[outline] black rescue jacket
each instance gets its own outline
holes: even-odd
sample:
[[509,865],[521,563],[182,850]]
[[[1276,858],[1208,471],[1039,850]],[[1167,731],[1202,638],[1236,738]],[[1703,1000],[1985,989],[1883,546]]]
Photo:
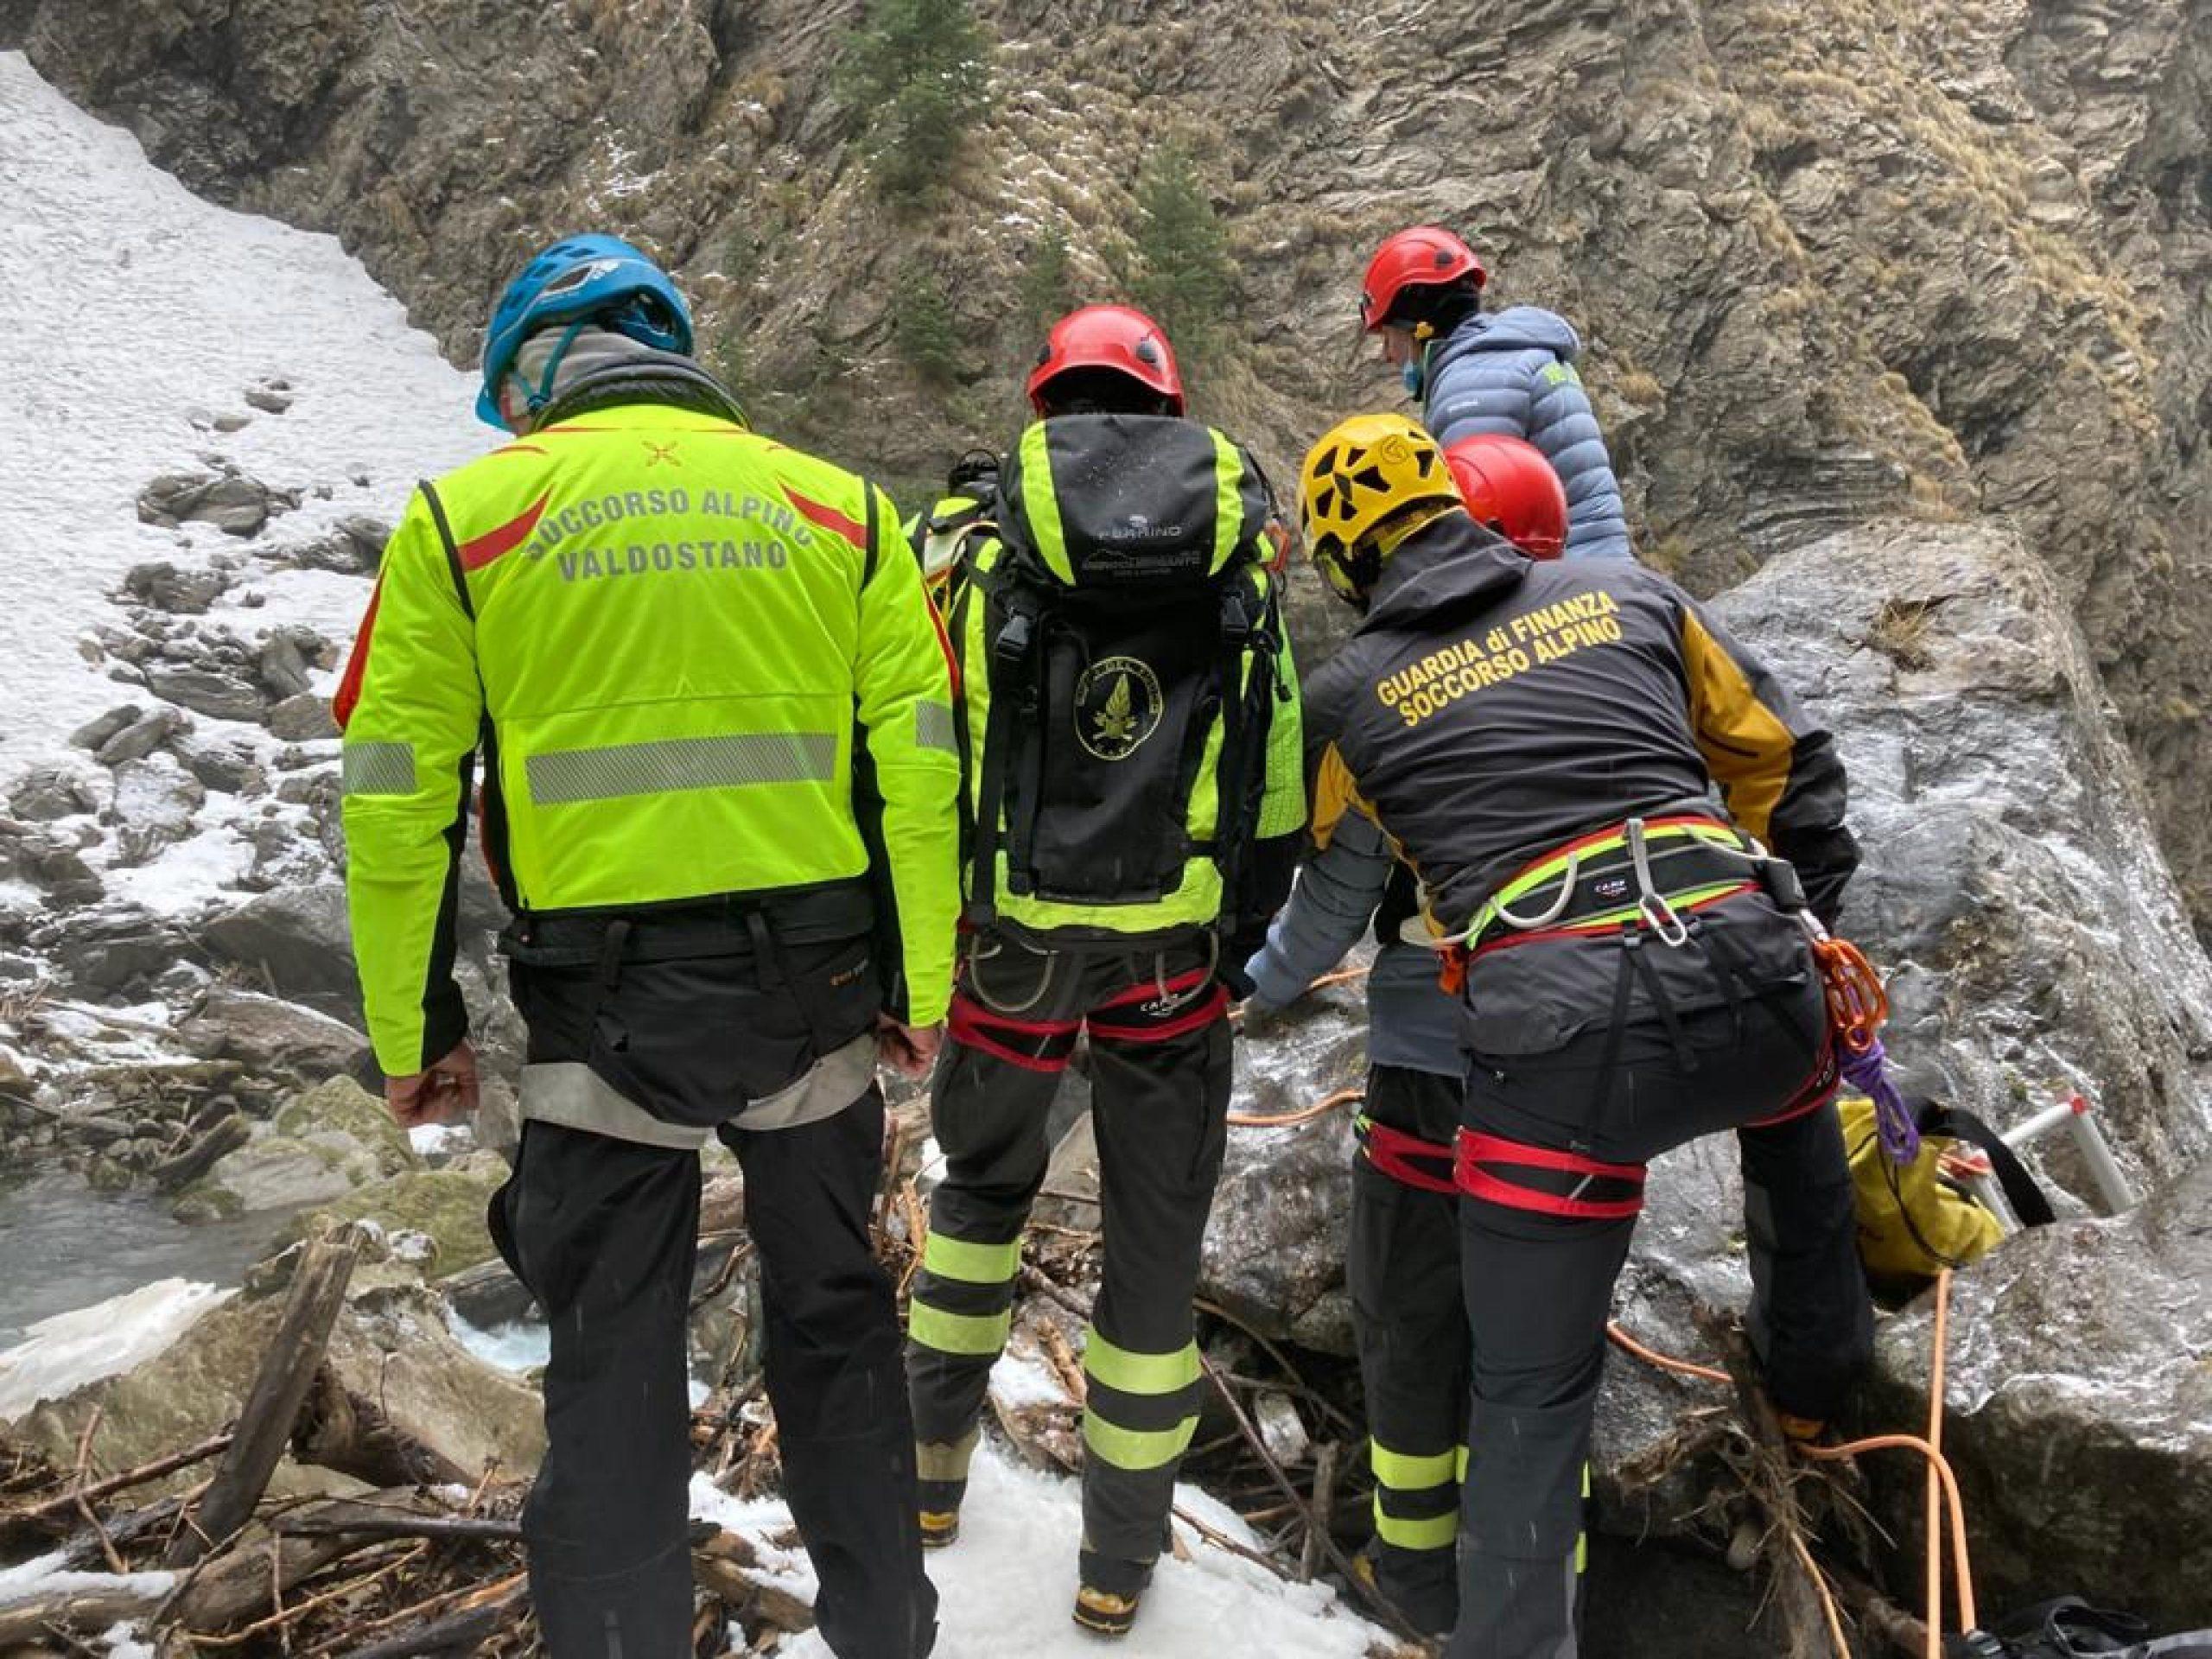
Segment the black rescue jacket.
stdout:
[[1516,870],[1578,837],[1631,817],[1716,810],[1796,867],[1815,913],[1832,924],[1859,852],[1844,823],[1847,779],[1831,739],[1766,671],[1676,585],[1644,567],[1620,561],[1534,562],[1454,510],[1414,532],[1386,564],[1371,609],[1349,643],[1308,682],[1306,704],[1316,841],[1325,846],[1344,810],[1363,810],[1382,824],[1421,875],[1433,921],[1455,933]]

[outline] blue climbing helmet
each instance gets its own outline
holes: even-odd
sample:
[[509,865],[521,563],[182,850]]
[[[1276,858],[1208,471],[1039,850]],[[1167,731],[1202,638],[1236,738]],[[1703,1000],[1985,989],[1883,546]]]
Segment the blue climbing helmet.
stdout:
[[514,366],[524,340],[544,327],[569,323],[569,336],[561,341],[530,400],[532,410],[543,406],[569,339],[587,323],[596,323],[651,347],[688,355],[693,346],[692,321],[685,302],[665,272],[636,247],[612,235],[591,234],[563,238],[531,259],[503,291],[486,328],[476,412],[482,421],[503,430],[498,389]]

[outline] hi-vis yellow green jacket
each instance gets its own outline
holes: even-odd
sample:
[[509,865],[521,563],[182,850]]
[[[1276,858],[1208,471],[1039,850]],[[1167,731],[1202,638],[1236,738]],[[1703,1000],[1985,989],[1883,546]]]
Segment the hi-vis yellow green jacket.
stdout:
[[950,658],[888,499],[858,477],[710,416],[656,404],[594,410],[513,442],[417,493],[392,537],[340,694],[350,910],[370,1032],[381,1067],[404,1076],[426,1068],[466,1035],[466,1015],[451,976],[460,859],[476,751],[486,754],[483,836],[509,904],[540,914],[780,891],[875,876],[879,938],[896,938],[892,1012],[915,1023],[934,1023],[946,1009],[959,899],[956,753]]

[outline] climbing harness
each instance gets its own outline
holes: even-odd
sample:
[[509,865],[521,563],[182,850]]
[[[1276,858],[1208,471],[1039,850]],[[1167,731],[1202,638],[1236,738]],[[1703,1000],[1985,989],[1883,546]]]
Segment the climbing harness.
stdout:
[[1355,1132],[1366,1160],[1379,1173],[1403,1185],[1432,1193],[1452,1194],[1460,1190],[1455,1177],[1455,1150],[1452,1145],[1435,1142],[1376,1122],[1363,1112],[1355,1119]]

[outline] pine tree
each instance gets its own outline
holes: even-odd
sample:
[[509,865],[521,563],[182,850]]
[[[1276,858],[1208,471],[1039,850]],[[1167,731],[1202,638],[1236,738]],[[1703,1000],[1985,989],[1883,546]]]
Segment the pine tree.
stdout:
[[941,278],[931,267],[916,259],[901,267],[893,284],[893,340],[899,356],[925,384],[942,389],[954,385],[964,361],[958,329]]
[[1229,251],[1226,233],[1212,207],[1192,157],[1179,146],[1168,146],[1154,153],[1144,168],[1135,193],[1141,216],[1135,239],[1137,266],[1132,286],[1138,303],[1163,326],[1181,356],[1202,359],[1217,348],[1234,307],[1236,268]]
[[1040,341],[1052,322],[1072,308],[1075,301],[1070,246],[1065,232],[1056,225],[1047,227],[1029,251],[1016,289],[1016,315],[1024,342]]
[[912,206],[936,198],[947,179],[965,137],[989,111],[988,67],[994,40],[967,0],[871,0],[864,19],[842,54],[839,75],[842,101],[865,122],[865,143],[879,191],[895,205]]

